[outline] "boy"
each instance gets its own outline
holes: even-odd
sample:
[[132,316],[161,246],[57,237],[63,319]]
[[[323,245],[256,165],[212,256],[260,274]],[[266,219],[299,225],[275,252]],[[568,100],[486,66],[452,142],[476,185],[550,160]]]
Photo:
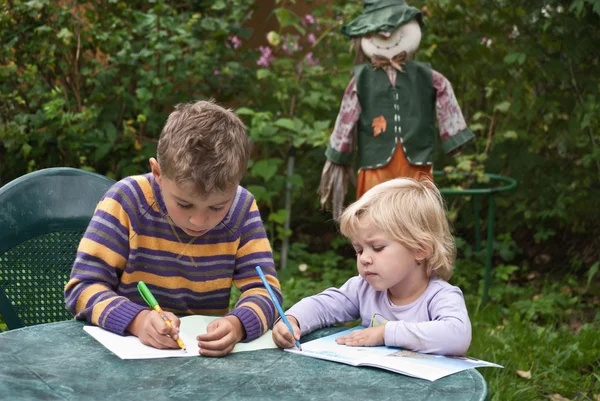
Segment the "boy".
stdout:
[[[234,113],[210,102],[200,101],[195,103],[178,105],[170,115],[161,133],[157,150],[157,159],[150,158],[151,173],[125,178],[114,185],[101,200],[80,243],[70,279],[65,288],[66,306],[76,317],[121,335],[128,332],[138,337],[142,343],[158,348],[177,348],[179,320],[174,314],[199,314],[226,315],[208,325],[207,333],[197,337],[201,356],[225,356],[240,341],[251,341],[266,332],[275,318],[275,308],[255,269],[260,264],[281,303],[281,294],[271,251],[254,197],[239,184],[247,166],[250,147],[243,123]],[[172,329],[144,303],[137,289],[138,280],[145,282],[173,324]],[[232,311],[228,311],[232,281],[241,292],[240,300]]]

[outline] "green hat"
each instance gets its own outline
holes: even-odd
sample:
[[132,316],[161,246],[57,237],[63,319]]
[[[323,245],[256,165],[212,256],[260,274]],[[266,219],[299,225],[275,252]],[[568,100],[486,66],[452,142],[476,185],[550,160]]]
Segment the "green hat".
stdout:
[[349,38],[363,36],[368,33],[382,31],[391,31],[417,17],[420,26],[424,26],[421,10],[407,5],[404,0],[364,0],[364,7],[363,14],[354,20],[342,27],[342,33]]

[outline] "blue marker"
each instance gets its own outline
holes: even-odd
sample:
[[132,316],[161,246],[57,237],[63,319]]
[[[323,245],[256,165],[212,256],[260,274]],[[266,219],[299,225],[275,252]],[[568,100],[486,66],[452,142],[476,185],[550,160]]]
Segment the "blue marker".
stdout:
[[[284,312],[275,295],[272,290],[272,289],[265,276],[260,266],[256,266],[256,269],[268,292],[273,302],[283,321],[286,325],[294,337],[294,333],[292,327],[284,313]],[[302,350],[299,340],[296,340],[296,345],[299,350]]]

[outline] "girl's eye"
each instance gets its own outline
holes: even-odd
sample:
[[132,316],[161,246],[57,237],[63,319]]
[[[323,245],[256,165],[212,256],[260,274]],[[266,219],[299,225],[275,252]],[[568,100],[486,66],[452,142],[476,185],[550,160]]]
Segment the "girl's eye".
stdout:
[[192,206],[192,204],[188,204],[184,205],[180,203],[177,203],[178,207],[182,208],[183,209],[190,209]]
[[362,254],[362,250],[355,250],[355,252],[356,256],[360,256]]
[[373,249],[375,252],[379,252],[383,250],[385,248],[383,247],[373,247]]
[[211,210],[215,212],[216,212],[220,211],[224,209],[224,206],[220,206],[222,207],[210,207]]

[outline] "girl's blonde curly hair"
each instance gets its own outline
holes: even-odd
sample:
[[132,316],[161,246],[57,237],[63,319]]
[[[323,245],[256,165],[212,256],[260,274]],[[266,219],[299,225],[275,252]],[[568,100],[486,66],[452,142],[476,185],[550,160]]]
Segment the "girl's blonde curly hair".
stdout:
[[412,251],[417,252],[425,251],[429,255],[426,259],[424,265],[430,278],[433,274],[448,281],[452,274],[456,251],[454,239],[450,231],[443,198],[435,184],[429,180],[419,181],[408,178],[397,178],[380,184],[370,189],[358,200],[346,208],[338,220],[341,233],[351,239],[359,232],[361,218],[367,215],[374,225]]

